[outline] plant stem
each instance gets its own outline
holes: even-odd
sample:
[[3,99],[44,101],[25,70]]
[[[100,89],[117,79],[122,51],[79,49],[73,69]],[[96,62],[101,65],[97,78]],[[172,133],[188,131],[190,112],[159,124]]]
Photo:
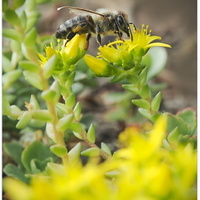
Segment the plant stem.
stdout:
[[[56,110],[56,106],[54,102],[52,101],[46,101],[47,108],[52,116],[53,116],[53,121],[51,122],[52,124],[53,130],[56,140],[57,144],[59,144],[65,147],[66,147],[64,139],[62,132],[58,131],[56,128],[56,126],[58,122],[58,118]],[[42,71],[40,74],[43,84],[43,86],[44,90],[45,90],[49,89],[49,85],[47,80],[44,77]],[[66,153],[66,155],[62,157],[62,161],[64,165],[68,163],[68,156]]]
[[83,139],[88,145],[89,146],[93,148],[95,148],[99,149],[100,153],[100,155],[103,157],[101,158],[108,159],[111,157],[111,156],[105,152],[95,144],[89,141],[87,137],[85,132],[81,132],[81,135]]

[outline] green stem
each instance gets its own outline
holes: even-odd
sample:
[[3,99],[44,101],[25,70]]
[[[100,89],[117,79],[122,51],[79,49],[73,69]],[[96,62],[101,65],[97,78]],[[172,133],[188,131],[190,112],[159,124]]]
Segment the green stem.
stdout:
[[81,132],[81,135],[83,139],[88,145],[89,146],[93,148],[95,148],[99,149],[100,153],[100,155],[103,157],[101,158],[108,159],[111,157],[111,156],[105,152],[95,144],[89,141],[86,134],[84,133],[86,132]]
[[[47,108],[52,116],[53,116],[53,121],[51,122],[52,124],[54,135],[55,133],[56,142],[61,145],[65,147],[66,147],[64,139],[62,132],[58,131],[56,128],[56,126],[58,122],[58,118],[56,110],[56,106],[54,102],[46,101]],[[49,89],[49,85],[47,80],[44,77],[42,72],[42,70],[40,74],[43,84],[43,86],[44,90],[48,90]],[[68,156],[66,153],[66,155],[62,157],[62,161],[64,165],[68,163]]]

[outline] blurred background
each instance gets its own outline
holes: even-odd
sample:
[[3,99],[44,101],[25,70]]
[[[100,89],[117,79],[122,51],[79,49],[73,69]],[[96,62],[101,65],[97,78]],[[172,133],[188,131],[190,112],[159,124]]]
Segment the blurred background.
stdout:
[[[59,25],[68,19],[75,16],[69,13],[67,9],[64,9],[58,12],[56,8],[65,5],[71,5],[85,8],[95,10],[98,8],[107,8],[124,11],[128,14],[130,23],[131,21],[137,26],[144,24],[149,25],[152,30],[154,35],[162,36],[162,41],[171,45],[173,49],[167,49],[169,58],[165,70],[157,77],[162,81],[166,82],[168,86],[163,92],[165,101],[163,102],[165,107],[171,112],[176,112],[187,107],[191,107],[196,109],[197,87],[197,0],[166,0],[98,0],[68,0],[70,1],[59,0],[52,4],[41,6],[42,12],[41,20],[39,26],[39,30],[43,33],[55,33]],[[97,45],[94,39],[90,43],[89,51],[95,55]],[[107,37],[108,41],[109,37]]]

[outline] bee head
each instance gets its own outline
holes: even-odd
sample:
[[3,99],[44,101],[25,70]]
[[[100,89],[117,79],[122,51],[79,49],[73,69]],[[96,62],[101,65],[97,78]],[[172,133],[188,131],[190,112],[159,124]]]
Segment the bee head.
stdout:
[[122,31],[126,33],[128,37],[130,37],[129,28],[129,24],[127,18],[127,17],[124,13],[120,12],[117,16],[116,14],[116,19],[115,20],[118,26]]

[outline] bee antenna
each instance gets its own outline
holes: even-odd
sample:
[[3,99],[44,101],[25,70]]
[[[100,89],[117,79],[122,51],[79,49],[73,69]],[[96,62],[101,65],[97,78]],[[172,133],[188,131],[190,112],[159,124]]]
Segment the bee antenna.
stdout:
[[58,11],[64,8],[70,8],[67,6],[64,6],[57,8]]

